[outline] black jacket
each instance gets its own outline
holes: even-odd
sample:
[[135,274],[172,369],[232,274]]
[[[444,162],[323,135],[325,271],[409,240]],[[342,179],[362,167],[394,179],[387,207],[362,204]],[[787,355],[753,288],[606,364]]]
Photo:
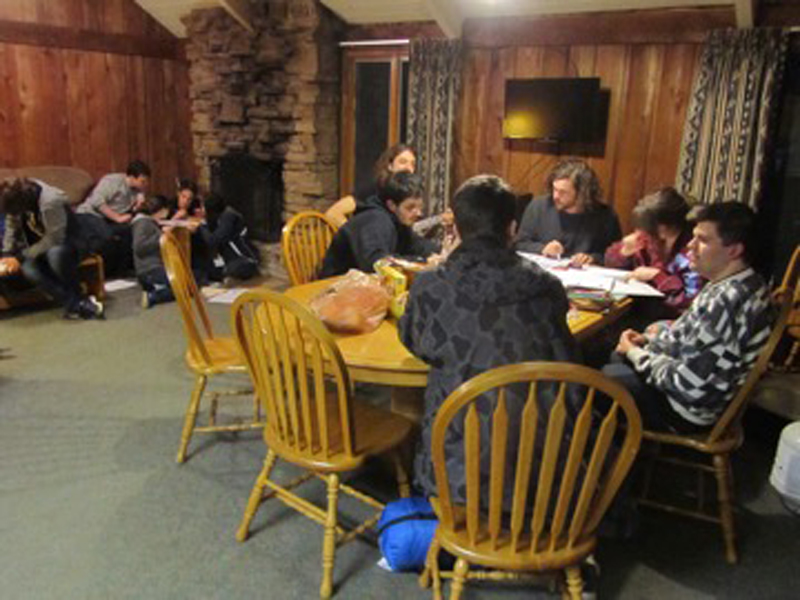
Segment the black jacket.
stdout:
[[350,269],[356,269],[366,272],[374,272],[373,264],[379,259],[391,255],[397,256],[426,258],[436,250],[435,245],[412,232],[411,228],[401,224],[395,215],[375,199],[338,230],[333,239],[324,259],[321,271],[321,277],[329,277],[345,273]]
[[[401,340],[411,352],[431,366],[425,398],[420,447],[415,460],[415,482],[427,496],[435,492],[435,482],[430,453],[432,426],[439,408],[448,395],[466,380],[496,366],[534,360],[574,362],[577,358],[576,346],[567,323],[568,302],[564,288],[557,279],[536,265],[523,260],[512,251],[491,240],[471,240],[458,247],[440,268],[417,275],[412,286],[405,314],[398,323]],[[459,465],[463,465],[463,441],[459,428],[451,429],[446,442],[449,468],[454,497],[463,499],[464,489],[463,468],[459,476]],[[512,421],[524,398],[510,399],[509,405]],[[481,415],[482,429],[487,426],[488,411]],[[489,439],[487,430],[481,433],[482,440]],[[548,391],[542,390],[543,395],[552,399]]]

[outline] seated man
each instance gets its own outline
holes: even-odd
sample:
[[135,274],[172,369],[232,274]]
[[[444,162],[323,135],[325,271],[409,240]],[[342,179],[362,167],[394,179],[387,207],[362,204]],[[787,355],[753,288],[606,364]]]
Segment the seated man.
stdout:
[[596,174],[585,162],[578,160],[566,160],[558,165],[550,174],[547,181],[550,195],[533,199],[525,209],[516,242],[517,250],[536,253],[552,258],[570,258],[575,265],[592,264],[602,264],[604,254],[609,245],[622,237],[618,219],[612,209],[601,201],[601,190]]
[[750,266],[754,243],[754,213],[741,203],[728,202],[701,207],[697,213],[693,239],[688,245],[691,267],[709,282],[677,321],[644,334],[629,329],[621,333],[616,352],[628,361],[613,362],[603,369],[605,374],[618,380],[630,390],[637,402],[646,429],[689,433],[713,426],[747,375],[770,332],[771,311],[769,290],[762,279]]
[[86,238],[90,251],[102,253],[108,265],[108,270],[112,272],[129,268],[132,263],[131,245],[132,239],[130,224],[138,206],[144,199],[144,194],[147,190],[151,173],[149,166],[142,161],[136,160],[129,164],[125,173],[114,173],[103,176],[86,199],[77,208],[82,230]]
[[411,226],[421,218],[423,206],[421,179],[416,175],[403,171],[392,174],[378,190],[378,196],[337,231],[325,256],[321,271],[322,278],[346,273],[350,269],[357,269],[366,272],[373,272],[376,261],[389,255],[426,258],[436,250],[435,245],[414,233]]
[[[425,495],[433,494],[436,488],[430,453],[432,426],[439,407],[451,392],[468,379],[488,369],[507,364],[533,360],[575,361],[576,346],[567,323],[568,302],[564,288],[558,280],[537,265],[521,259],[510,247],[515,231],[516,198],[506,183],[496,176],[480,175],[466,181],[455,194],[452,206],[461,243],[438,269],[419,274],[412,285],[406,311],[398,323],[401,340],[410,351],[431,366],[426,390],[421,442],[415,461],[415,483]],[[462,439],[449,439],[446,443],[453,453],[461,453]],[[509,401],[512,422],[524,398]],[[463,490],[463,480],[453,487]]]
[[65,307],[65,318],[74,319],[103,318],[103,305],[92,297],[86,298],[81,296],[78,274],[78,265],[85,252],[76,228],[76,221],[65,193],[38,180],[18,179],[0,184],[0,212],[5,214],[5,227],[2,247],[4,258],[0,259],[0,277],[12,276],[21,271],[26,278]]

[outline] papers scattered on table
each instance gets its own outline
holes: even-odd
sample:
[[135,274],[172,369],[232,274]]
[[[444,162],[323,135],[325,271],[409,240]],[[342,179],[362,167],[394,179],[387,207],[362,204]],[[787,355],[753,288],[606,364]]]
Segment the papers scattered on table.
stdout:
[[638,296],[663,297],[662,293],[648,284],[635,280],[627,280],[631,272],[622,270],[594,266],[580,267],[569,267],[569,260],[556,260],[532,253],[518,252],[520,256],[537,264],[561,280],[565,288],[578,288],[595,289],[619,296]]
[[229,288],[231,289],[219,288],[205,287],[201,290],[204,296],[210,303],[231,304],[238,298],[236,297],[249,290],[246,288]]
[[114,280],[110,280],[105,282],[104,290],[108,293],[110,293],[123,290],[132,288],[137,286],[136,280],[130,279],[116,279]]

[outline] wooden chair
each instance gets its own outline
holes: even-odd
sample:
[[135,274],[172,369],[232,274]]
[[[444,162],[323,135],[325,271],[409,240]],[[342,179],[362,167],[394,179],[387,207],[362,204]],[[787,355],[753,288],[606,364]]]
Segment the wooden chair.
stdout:
[[[520,579],[521,573],[565,570],[569,597],[580,600],[583,585],[579,564],[596,549],[596,529],[632,465],[641,441],[641,419],[631,396],[621,385],[586,367],[566,363],[532,362],[500,367],[481,374],[463,384],[448,397],[438,412],[432,430],[432,456],[438,495],[431,500],[440,522],[420,582],[426,588],[432,576],[434,597],[441,598],[441,577],[452,578],[451,598],[460,598],[466,579]],[[463,431],[465,502],[453,501],[445,451],[445,438],[453,426]],[[437,557],[442,547],[457,558],[453,573],[440,572]],[[479,456],[486,456],[490,469],[481,471]],[[495,569],[491,571],[470,571],[471,564]],[[481,438],[481,420],[488,438]],[[605,393],[606,399],[598,401],[597,392]],[[518,395],[508,394],[511,385]],[[553,402],[547,411],[547,397]]]
[[253,396],[253,412],[252,421],[222,425],[216,423],[218,401],[221,396],[231,395],[250,394],[253,390],[240,390],[224,392],[214,392],[211,396],[207,426],[196,426],[200,403],[209,377],[224,373],[244,373],[246,369],[233,337],[219,337],[214,335],[202,295],[198,289],[187,258],[180,246],[180,242],[170,233],[163,233],[160,242],[163,262],[182,317],[187,342],[186,361],[189,367],[196,374],[196,381],[187,410],[176,462],[183,463],[186,459],[188,445],[193,433],[226,432],[242,431],[263,427],[263,421],[257,399]]
[[[397,449],[411,431],[412,423],[401,416],[355,401],[345,364],[332,336],[318,318],[296,301],[275,292],[260,290],[246,293],[236,300],[233,309],[233,327],[257,394],[264,406],[267,418],[264,434],[267,452],[263,467],[257,478],[236,536],[240,542],[248,537],[250,524],[262,501],[275,496],[294,509],[324,526],[321,597],[329,598],[333,590],[332,576],[336,549],[378,522],[379,513],[347,531],[336,521],[339,491],[347,493],[380,511],[384,504],[340,482],[340,474],[358,469],[368,457],[391,451],[395,463],[401,495],[408,496],[408,482]],[[291,491],[315,475],[327,485],[327,508],[321,508]],[[277,483],[270,477],[278,457],[306,470],[305,474],[286,484]]]
[[[643,435],[646,440],[664,446],[693,450],[711,458],[711,463],[688,460],[681,457],[656,456],[657,461],[698,470],[697,502],[693,509],[652,499],[650,492],[652,467],[647,474],[640,504],[669,512],[716,523],[721,526],[724,540],[726,560],[732,564],[739,561],[735,543],[735,529],[733,513],[734,496],[730,458],[731,453],[740,447],[744,439],[741,421],[752,391],[766,370],[773,354],[785,331],[789,315],[796,306],[790,294],[782,297],[780,312],[769,337],[757,360],[744,382],[712,429],[708,433],[692,434],[676,434],[644,430]],[[714,513],[705,509],[703,476],[707,472],[713,474],[716,480],[718,508]]]
[[282,256],[292,285],[300,285],[317,279],[319,270],[328,247],[337,229],[335,225],[324,214],[314,211],[303,211],[292,217],[282,230]]
[[771,371],[784,372],[792,372],[798,370],[797,360],[800,353],[800,290],[797,285],[798,277],[800,270],[800,244],[795,249],[785,272],[781,284],[772,294],[776,302],[780,302],[786,294],[791,296],[795,304],[794,308],[788,318],[785,334],[786,351],[779,353],[772,357],[772,362],[769,367]]

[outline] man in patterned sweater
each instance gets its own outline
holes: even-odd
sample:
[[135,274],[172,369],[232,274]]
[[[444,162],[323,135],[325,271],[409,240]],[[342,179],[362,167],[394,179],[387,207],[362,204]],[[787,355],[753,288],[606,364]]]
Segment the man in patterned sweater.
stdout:
[[667,326],[649,329],[644,334],[628,329],[621,334],[616,352],[627,360],[606,365],[603,372],[627,386],[637,401],[645,428],[688,433],[704,430],[714,425],[746,377],[769,335],[772,316],[769,291],[763,280],[751,267],[751,253],[754,248],[754,214],[746,205],[733,202],[702,206],[697,214],[693,240],[688,245],[691,267],[710,282],[682,316]]

